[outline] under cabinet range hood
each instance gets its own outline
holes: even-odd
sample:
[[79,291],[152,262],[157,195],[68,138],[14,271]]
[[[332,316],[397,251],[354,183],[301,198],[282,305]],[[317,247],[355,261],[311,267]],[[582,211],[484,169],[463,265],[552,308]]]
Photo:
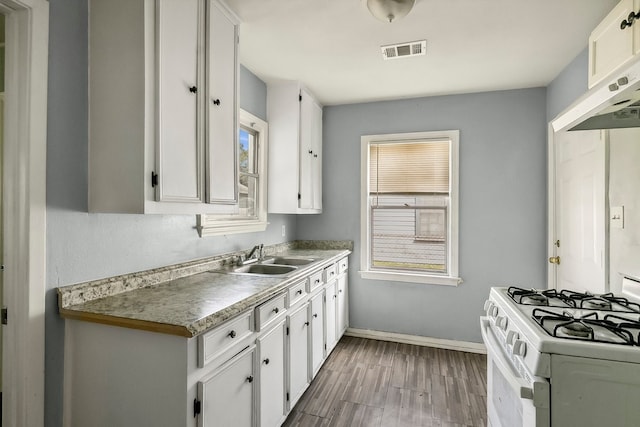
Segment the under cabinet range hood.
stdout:
[[565,130],[573,131],[580,130],[606,129],[640,127],[640,61],[637,61],[595,86],[551,122],[554,132]]

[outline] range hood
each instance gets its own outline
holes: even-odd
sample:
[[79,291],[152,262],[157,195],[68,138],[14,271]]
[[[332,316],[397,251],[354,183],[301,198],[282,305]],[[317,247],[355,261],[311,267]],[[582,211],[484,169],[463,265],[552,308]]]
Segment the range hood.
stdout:
[[625,128],[640,127],[640,59],[626,67],[621,71],[606,79],[594,87],[552,121],[552,126],[555,132],[566,130],[570,131],[581,130]]

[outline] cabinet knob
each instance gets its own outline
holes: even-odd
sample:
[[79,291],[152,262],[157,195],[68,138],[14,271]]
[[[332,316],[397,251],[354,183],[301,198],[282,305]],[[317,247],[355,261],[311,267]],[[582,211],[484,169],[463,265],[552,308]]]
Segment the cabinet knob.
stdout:
[[302,294],[302,290],[301,289],[297,291],[296,294],[301,295]]
[[314,154],[314,158],[317,158],[319,156],[316,154]]
[[307,322],[304,323],[305,326],[308,326],[310,324],[308,320]]
[[309,155],[310,154],[313,154],[313,151],[312,150],[308,150]]
[[272,311],[277,314],[279,312],[279,308],[277,307],[275,307]]
[[190,88],[189,86],[189,91],[192,93],[197,93],[197,87],[195,86],[191,86]]
[[215,99],[211,101],[213,102],[212,103],[217,106],[220,106],[221,102],[220,99]]
[[267,358],[263,360],[263,363],[266,365],[268,365],[270,362],[269,358]]
[[333,297],[334,299],[337,298],[337,295],[334,294]]
[[251,376],[249,376],[246,378],[246,382],[251,383],[252,383],[254,379],[253,376],[249,375]]
[[339,293],[342,293],[344,291],[341,289],[340,288]]
[[315,312],[313,315],[314,318],[317,318],[318,316],[317,312],[316,314]]
[[230,331],[228,335],[230,338],[234,338],[236,337],[236,333],[235,330],[231,330],[233,331]]
[[620,29],[623,30],[628,27],[631,27],[636,19],[640,19],[640,13],[634,13],[633,11],[628,15],[627,19],[622,21],[620,25]]

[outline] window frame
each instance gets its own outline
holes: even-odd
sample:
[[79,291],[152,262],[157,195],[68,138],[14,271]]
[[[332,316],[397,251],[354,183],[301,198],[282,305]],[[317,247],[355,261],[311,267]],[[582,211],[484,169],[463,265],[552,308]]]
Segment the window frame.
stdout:
[[[418,283],[437,285],[456,286],[463,282],[458,272],[459,256],[459,224],[458,220],[459,208],[459,130],[449,130],[445,131],[432,131],[405,133],[366,135],[361,136],[361,265],[360,276],[365,279]],[[397,270],[371,269],[371,245],[370,238],[371,224],[369,200],[369,186],[370,180],[369,165],[370,145],[377,143],[404,143],[416,141],[435,140],[442,140],[447,138],[450,142],[450,157],[449,180],[450,184],[449,205],[447,221],[448,225],[447,236],[448,242],[447,257],[448,263],[447,267],[448,275],[442,275],[416,272],[411,270],[401,271]]]
[[[268,128],[268,123],[245,110],[239,108],[238,125],[237,133],[241,127],[251,129],[257,133],[256,142],[257,146],[258,186],[256,209],[257,216],[253,218],[239,218],[228,215],[216,214],[203,214],[197,215],[197,229],[200,237],[265,231],[267,227],[267,202]],[[237,170],[238,181],[240,176],[238,159]]]

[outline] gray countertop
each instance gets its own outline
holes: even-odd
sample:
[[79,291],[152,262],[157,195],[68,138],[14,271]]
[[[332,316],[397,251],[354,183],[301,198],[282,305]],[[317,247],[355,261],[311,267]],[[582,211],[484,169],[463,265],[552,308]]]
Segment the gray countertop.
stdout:
[[[298,280],[349,254],[349,249],[305,249],[287,248],[276,255],[314,258],[319,261],[299,268],[289,275],[276,277],[229,274],[224,272],[223,257],[219,257],[128,275],[64,287],[58,289],[60,315],[65,318],[90,321],[189,337],[198,335],[274,296]],[[173,278],[177,271],[181,271],[182,277]]]

